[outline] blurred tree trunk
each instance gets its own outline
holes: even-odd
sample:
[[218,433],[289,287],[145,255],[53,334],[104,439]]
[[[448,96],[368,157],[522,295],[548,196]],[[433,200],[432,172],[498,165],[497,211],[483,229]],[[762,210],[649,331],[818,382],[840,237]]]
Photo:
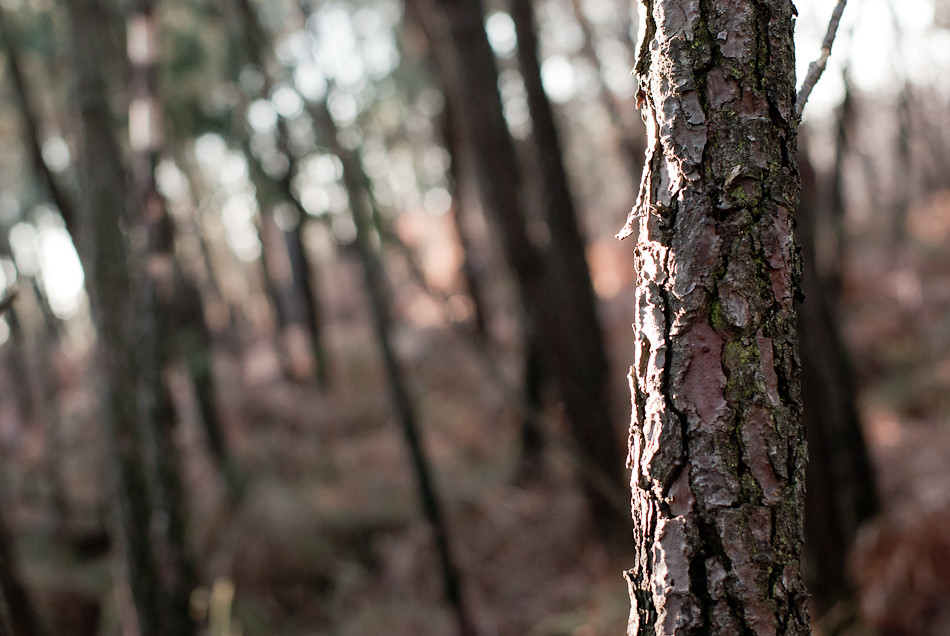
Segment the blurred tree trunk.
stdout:
[[[174,435],[177,426],[174,399],[165,375],[177,353],[178,330],[188,326],[176,324],[176,297],[182,284],[175,252],[174,226],[155,180],[155,170],[164,141],[162,109],[158,93],[159,54],[159,27],[154,0],[137,0],[128,7],[127,32],[130,78],[129,135],[132,164],[130,202],[130,225],[139,231],[132,234],[131,266],[137,278],[136,291],[137,354],[139,358],[139,408],[144,429],[145,455],[150,465],[153,512],[153,548],[162,574],[163,634],[184,636],[196,630],[189,613],[190,594],[197,584],[194,564],[187,545],[183,490]],[[198,344],[207,350],[209,341]]]
[[[799,160],[802,178],[802,196],[798,216],[797,232],[802,248],[804,301],[797,306],[798,326],[803,374],[802,384],[805,422],[808,438],[809,457],[805,506],[805,558],[803,571],[818,619],[843,602],[845,611],[830,617],[836,620],[847,620],[854,617],[853,590],[847,575],[847,558],[861,524],[877,511],[877,496],[874,477],[858,416],[850,370],[825,281],[820,275],[815,254],[815,215],[818,205],[814,171],[803,150]],[[825,625],[833,633],[834,625]]]
[[792,229],[798,199],[792,3],[743,0],[726,8],[680,0],[648,0],[643,42],[636,69],[650,142],[639,200],[620,236],[640,231],[636,248],[637,288],[635,363],[630,373],[635,411],[630,433],[632,504],[637,551],[633,568],[626,573],[632,604],[628,634],[810,634],[806,591],[801,581],[806,450],[794,306],[799,270]]
[[[443,115],[443,128],[446,145],[451,157],[450,172],[456,190],[454,194],[453,218],[464,254],[463,269],[475,308],[477,329],[484,335],[486,327],[482,289],[462,217],[463,208],[459,188],[461,181],[461,168],[463,164],[478,166],[476,151],[470,147],[471,142],[467,137],[463,110],[447,89],[456,82],[452,67],[444,58],[445,42],[434,40],[432,16],[420,15],[419,11],[432,11],[431,7],[410,0],[407,4],[407,12],[426,36],[429,61],[446,97]],[[515,478],[516,482],[523,483],[539,475],[543,465],[545,438],[540,417],[543,410],[542,393],[547,376],[542,355],[543,346],[535,329],[523,315],[520,322],[524,355],[522,382],[525,406],[520,429],[521,454]],[[481,198],[484,207],[489,205],[482,186]]]
[[[474,243],[465,222],[469,212],[463,201],[463,163],[465,159],[461,127],[457,112],[447,101],[444,107],[442,123],[443,139],[450,158],[449,170],[451,181],[453,203],[451,211],[453,223],[458,241],[463,253],[461,271],[464,278],[467,292],[473,304],[473,315],[472,322],[476,335],[484,340],[488,337],[488,320],[483,281],[477,258],[474,253]],[[439,64],[433,63],[437,69]]]
[[44,633],[33,605],[24,585],[14,555],[14,546],[5,515],[0,515],[0,635],[21,636],[40,636]]
[[914,118],[913,111],[916,105],[914,91],[906,77],[897,98],[896,116],[898,127],[895,143],[896,147],[891,153],[894,159],[891,170],[895,173],[893,181],[895,190],[891,213],[891,228],[888,234],[890,249],[896,251],[904,245],[907,239],[907,217],[915,191],[914,183],[915,175],[923,173],[915,166],[916,160],[912,148],[914,141]]
[[[611,481],[623,482],[621,455],[610,412],[611,403],[609,369],[602,332],[597,312],[597,303],[586,258],[585,243],[577,216],[552,108],[542,85],[535,20],[531,0],[510,0],[510,12],[514,21],[518,43],[517,55],[525,85],[532,124],[531,145],[533,159],[539,168],[539,202],[550,231],[550,246],[545,255],[545,273],[551,296],[565,308],[560,313],[562,336],[567,336],[556,354],[567,356],[567,360],[557,363],[558,367],[575,366],[576,370],[561,391],[574,439],[599,462]],[[595,517],[599,520],[609,519],[613,514],[612,504],[596,499]],[[541,343],[542,351],[548,351],[547,343]]]
[[204,315],[204,308],[200,291],[194,281],[184,280],[177,290],[174,302],[175,340],[178,345],[177,354],[182,357],[185,368],[192,381],[208,451],[222,477],[232,503],[240,501],[245,493],[245,479],[231,451],[225,434],[223,417],[218,405],[214,368],[213,336]]
[[[584,36],[584,40],[581,52],[597,68],[601,87],[600,93],[602,102],[608,114],[613,134],[620,148],[624,163],[634,182],[641,177],[645,147],[645,138],[641,127],[634,128],[624,114],[633,111],[633,104],[622,104],[620,99],[610,89],[603,75],[603,69],[596,48],[596,37],[592,26],[584,13],[582,0],[572,0],[575,18]],[[620,41],[626,45],[629,39],[625,38]]]
[[9,327],[8,352],[5,357],[10,369],[10,374],[12,385],[12,391],[19,415],[27,422],[33,419],[36,411],[33,398],[34,390],[32,383],[33,375],[30,371],[30,362],[27,355],[27,335],[24,331],[17,311],[11,307],[6,313],[6,321]]
[[[270,279],[272,296],[280,327],[285,328],[296,323],[304,327],[309,335],[318,384],[325,388],[330,380],[329,363],[322,335],[322,309],[315,288],[317,278],[303,240],[305,225],[310,216],[294,191],[293,178],[297,171],[296,158],[286,120],[278,115],[276,145],[277,150],[288,162],[279,177],[268,174],[248,142],[243,145],[250,164],[262,218],[261,235],[265,253],[263,261],[267,276],[283,275],[275,269],[274,260],[283,258],[287,260],[287,268],[283,280]],[[262,97],[269,98],[276,80],[273,65],[267,56],[268,36],[261,27],[255,8],[248,0],[229,0],[223,14],[232,34],[232,46],[238,58],[257,67],[263,78]],[[283,223],[281,246],[272,241],[271,256],[267,255],[268,224],[274,223],[273,215],[277,205],[290,204],[296,215],[296,220],[290,225]]]
[[72,44],[72,103],[78,114],[80,146],[77,165],[82,194],[77,221],[79,231],[77,245],[83,264],[98,336],[98,356],[103,375],[101,386],[103,420],[113,462],[113,483],[126,559],[126,567],[141,636],[160,636],[164,613],[158,568],[151,548],[152,508],[142,454],[136,361],[137,357],[134,318],[129,301],[134,295],[126,242],[122,227],[128,223],[128,189],[125,170],[112,128],[113,124],[102,67],[101,31],[108,18],[97,0],[70,0],[67,5]]
[[70,233],[76,235],[76,216],[73,206],[60,186],[43,158],[40,137],[40,120],[34,109],[26,81],[21,68],[16,40],[13,31],[7,26],[6,9],[0,9],[0,41],[2,41],[15,101],[20,113],[23,125],[23,138],[36,174],[47,190],[51,201],[58,209]]
[[[436,50],[435,57],[446,69],[438,75],[449,84],[443,87],[446,98],[460,114],[466,139],[472,151],[487,213],[496,226],[505,256],[516,279],[530,328],[541,342],[544,357],[564,402],[578,456],[581,460],[581,474],[595,523],[606,538],[616,538],[622,526],[612,491],[623,482],[621,475],[622,457],[617,434],[604,414],[610,406],[602,402],[604,394],[602,387],[587,391],[592,385],[587,375],[597,373],[596,353],[575,345],[578,334],[571,331],[568,313],[594,311],[588,307],[574,307],[567,303],[584,301],[576,297],[562,297],[556,282],[547,277],[542,252],[528,237],[520,172],[513,143],[504,118],[498,87],[498,74],[483,23],[483,8],[480,0],[408,0]],[[552,248],[552,259],[566,259],[573,264],[583,263],[583,254],[556,254]],[[561,249],[571,249],[563,242],[555,246]]]
[[[65,543],[70,514],[62,472],[65,457],[61,441],[58,401],[58,386],[54,361],[59,344],[58,319],[53,313],[35,277],[29,281],[32,293],[21,299],[4,314],[10,329],[11,362],[19,399],[23,399],[23,417],[45,427],[47,456],[45,463],[56,538],[61,548]],[[4,244],[5,255],[10,252]]]
[[836,294],[841,290],[845,253],[847,248],[844,224],[844,219],[847,206],[847,194],[844,176],[850,145],[850,141],[855,125],[856,113],[849,71],[847,67],[841,72],[844,85],[844,95],[835,113],[834,160],[829,188],[829,195],[826,208],[829,229],[833,238],[833,249],[829,257],[827,266],[821,268],[821,273],[827,282],[829,293]]
[[370,202],[370,194],[365,186],[369,182],[358,155],[344,148],[338,140],[338,132],[334,121],[325,108],[310,108],[320,135],[330,152],[340,159],[343,167],[342,179],[348,195],[350,211],[356,230],[355,242],[363,270],[366,289],[370,302],[376,338],[382,352],[394,408],[408,447],[425,515],[432,528],[442,571],[443,585],[447,599],[454,610],[459,636],[474,636],[477,632],[462,591],[460,575],[454,558],[447,520],[431,474],[430,463],[425,451],[414,406],[391,340],[392,322],[389,285],[382,260],[372,244],[374,207]]

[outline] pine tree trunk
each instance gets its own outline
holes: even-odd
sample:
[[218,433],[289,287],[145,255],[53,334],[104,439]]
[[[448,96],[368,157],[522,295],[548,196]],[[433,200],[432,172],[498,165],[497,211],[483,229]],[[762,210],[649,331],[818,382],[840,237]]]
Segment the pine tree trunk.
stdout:
[[[509,0],[518,40],[518,59],[524,80],[532,123],[531,141],[540,176],[540,202],[550,231],[551,243],[545,259],[545,276],[550,298],[556,298],[565,307],[559,314],[562,339],[560,354],[567,359],[554,364],[558,367],[572,369],[569,379],[561,380],[561,390],[573,437],[600,465],[601,470],[615,483],[622,483],[622,456],[618,437],[611,418],[609,368],[585,251],[585,243],[577,216],[552,108],[542,85],[535,20],[531,0]],[[621,533],[626,537],[626,529],[619,524],[607,522],[615,517],[612,503],[598,493],[590,492],[594,516],[601,530],[608,534]],[[550,342],[546,341],[546,348],[550,353]]]
[[[318,385],[325,389],[330,383],[330,365],[324,339],[320,298],[315,289],[317,278],[314,265],[307,252],[302,233],[310,215],[294,191],[293,179],[297,172],[297,161],[286,120],[279,116],[277,124],[277,150],[287,159],[287,168],[281,176],[273,177],[265,171],[246,139],[245,152],[252,171],[262,216],[273,216],[275,205],[280,202],[292,206],[298,218],[291,229],[282,229],[280,252],[287,262],[287,281],[269,281],[279,322],[282,328],[294,323],[304,328],[309,335],[312,355]],[[269,37],[262,27],[254,7],[248,0],[230,0],[222,10],[231,31],[232,42],[237,58],[257,66],[263,74],[262,96],[269,97],[279,78],[266,54]],[[267,240],[266,231],[262,226],[262,244]],[[266,244],[262,261],[267,269]],[[273,219],[262,219],[262,224],[273,224]]]
[[[802,388],[809,454],[806,503],[804,576],[812,596],[814,610],[818,619],[839,603],[853,603],[853,589],[847,574],[847,559],[861,525],[877,511],[878,503],[875,479],[859,419],[852,380],[845,349],[838,331],[830,293],[817,265],[815,240],[817,201],[814,171],[802,151],[799,162],[802,179],[802,195],[798,215],[797,231],[802,247],[802,267],[804,299],[797,308],[803,375]],[[831,618],[848,621],[853,615],[853,604],[843,612],[835,612]]]
[[16,563],[14,552],[14,543],[5,517],[0,514],[0,636],[7,634],[14,636],[39,636],[44,633],[32,602],[23,584],[21,575]]
[[[590,319],[574,323],[576,316],[593,314],[593,305],[571,289],[561,287],[564,279],[546,270],[548,263],[540,247],[532,241],[527,230],[521,174],[498,92],[498,72],[484,28],[481,0],[412,0],[409,4],[430,38],[438,62],[446,66],[440,77],[451,80],[442,88],[461,118],[466,141],[470,145],[487,215],[494,224],[506,259],[517,282],[530,330],[542,345],[545,364],[556,384],[571,426],[571,441],[577,458],[594,522],[605,537],[615,539],[622,524],[615,502],[614,483],[618,490],[622,481],[620,444],[606,414],[605,389],[595,378],[603,377],[596,349],[591,347],[583,332],[592,329]],[[568,269],[587,271],[575,224],[573,238],[564,232],[566,224],[552,228],[551,260],[562,259]]]
[[72,48],[72,105],[78,110],[81,150],[77,164],[82,197],[77,212],[77,247],[83,263],[94,318],[98,333],[98,354],[103,373],[101,414],[113,464],[113,483],[131,591],[142,636],[158,635],[163,613],[159,575],[150,541],[152,511],[141,447],[134,326],[129,300],[133,295],[133,285],[129,270],[128,250],[121,226],[127,219],[128,195],[125,170],[112,128],[114,122],[107,101],[107,91],[102,70],[103,53],[101,31],[108,18],[97,0],[71,0],[67,3]]
[[794,307],[800,269],[791,229],[800,191],[797,171],[792,3],[782,0],[741,0],[727,6],[686,0],[645,0],[644,36],[636,69],[649,140],[640,198],[621,236],[632,234],[638,225],[635,365],[631,370],[634,411],[629,443],[636,559],[628,577],[632,607],[628,634],[809,634],[807,599],[800,572],[806,452]]
[[136,0],[128,9],[127,30],[130,77],[129,129],[132,158],[130,221],[139,232],[131,245],[131,268],[136,280],[135,289],[140,412],[146,458],[150,461],[150,484],[153,504],[152,547],[162,574],[162,633],[169,636],[186,636],[196,630],[189,616],[189,597],[196,584],[195,568],[185,536],[186,519],[180,469],[174,435],[177,424],[173,398],[164,374],[176,354],[175,299],[180,280],[175,252],[174,226],[155,180],[155,171],[164,141],[162,112],[158,91],[159,55],[159,24],[154,0]]
[[477,631],[466,600],[462,592],[461,577],[453,552],[448,523],[433,479],[430,461],[426,454],[414,406],[402,368],[396,356],[391,337],[392,325],[388,281],[381,258],[372,245],[373,222],[373,207],[368,201],[370,194],[365,188],[365,172],[358,155],[345,149],[338,140],[338,130],[328,111],[322,107],[311,111],[322,140],[333,154],[339,158],[343,167],[342,181],[347,191],[351,216],[356,230],[354,242],[361,261],[366,289],[369,298],[376,339],[382,354],[393,406],[409,451],[414,474],[424,512],[433,532],[439,559],[446,599],[454,611],[459,636],[475,636]]

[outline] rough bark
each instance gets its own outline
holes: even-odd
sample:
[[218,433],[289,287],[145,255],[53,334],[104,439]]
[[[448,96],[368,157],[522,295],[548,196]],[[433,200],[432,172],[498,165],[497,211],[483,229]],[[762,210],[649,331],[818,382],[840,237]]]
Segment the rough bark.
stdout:
[[646,165],[639,200],[620,236],[640,231],[635,253],[637,273],[635,364],[630,371],[634,410],[629,445],[636,559],[627,574],[631,599],[630,634],[809,634],[807,596],[800,575],[806,448],[801,418],[800,369],[793,302],[800,272],[792,228],[799,192],[797,168],[792,4],[784,0],[739,0],[725,5],[693,0],[645,0],[643,39],[636,69],[648,135]]

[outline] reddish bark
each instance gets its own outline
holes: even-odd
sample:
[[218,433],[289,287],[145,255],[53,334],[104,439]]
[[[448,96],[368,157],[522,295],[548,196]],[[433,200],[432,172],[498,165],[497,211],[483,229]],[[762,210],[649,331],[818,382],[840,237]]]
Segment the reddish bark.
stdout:
[[645,0],[643,35],[637,71],[648,134],[647,157],[640,198],[620,236],[640,233],[635,253],[638,273],[635,364],[631,371],[634,412],[629,439],[633,513],[637,546],[634,567],[627,572],[632,606],[629,634],[809,634],[807,598],[800,576],[805,454],[794,303],[799,267],[791,230],[798,197],[792,5],[788,2],[739,0],[725,5],[683,0]]

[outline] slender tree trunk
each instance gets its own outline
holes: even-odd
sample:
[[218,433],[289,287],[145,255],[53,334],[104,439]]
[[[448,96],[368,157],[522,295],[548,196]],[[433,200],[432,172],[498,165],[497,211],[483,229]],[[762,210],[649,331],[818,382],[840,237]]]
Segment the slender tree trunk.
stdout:
[[900,92],[896,110],[898,127],[895,142],[896,147],[892,153],[893,161],[892,171],[894,175],[894,199],[891,212],[891,229],[888,235],[890,243],[890,250],[897,251],[905,244],[907,237],[907,218],[915,188],[914,176],[922,173],[915,167],[915,157],[911,147],[914,142],[913,109],[915,99],[914,90],[906,78]]
[[[296,309],[280,306],[280,301],[275,298],[277,313],[305,327],[309,333],[318,385],[325,388],[331,379],[328,357],[323,341],[322,310],[315,287],[314,264],[308,256],[303,239],[303,231],[309,215],[293,188],[292,181],[296,171],[296,156],[292,146],[287,122],[279,117],[277,125],[277,149],[287,160],[287,169],[281,177],[273,178],[259,167],[252,166],[262,215],[271,214],[274,204],[280,201],[290,204],[298,216],[293,228],[284,231],[283,247],[289,262],[289,293],[284,304],[296,305]],[[275,74],[265,52],[269,37],[262,29],[254,7],[246,0],[231,0],[225,16],[232,31],[235,42],[241,43],[234,48],[251,63],[259,68],[264,78],[263,95],[269,96],[276,81]],[[259,163],[249,146],[244,147],[250,163]]]
[[0,515],[0,635],[5,634],[12,636],[42,636],[43,631],[31,600],[22,581],[20,573],[15,561],[12,538],[4,515]]
[[[624,117],[621,101],[609,88],[600,71],[602,103],[607,111],[613,132],[622,153],[625,166],[635,182],[642,174],[645,143],[642,129],[633,129]],[[597,69],[601,69],[601,63],[595,47],[596,43],[594,29],[583,13],[583,0],[571,0],[576,20],[584,35],[584,41],[581,52]],[[629,51],[628,38],[620,40]]]
[[[850,370],[825,281],[819,274],[815,252],[815,218],[818,201],[813,170],[803,151],[799,162],[802,178],[802,200],[799,208],[797,232],[802,246],[804,300],[797,307],[799,334],[803,372],[802,389],[809,450],[805,524],[806,535],[804,573],[819,618],[840,602],[853,603],[853,590],[847,574],[847,559],[861,524],[877,511],[877,495],[874,476],[860,424]],[[851,619],[854,606],[846,615],[835,618]]]
[[278,121],[278,149],[287,157],[288,163],[286,172],[278,181],[282,196],[293,208],[297,218],[292,226],[283,230],[287,255],[289,260],[293,287],[299,300],[302,304],[303,322],[309,333],[318,386],[325,389],[330,381],[329,365],[326,351],[323,345],[322,308],[319,301],[319,296],[314,290],[316,279],[313,262],[308,255],[304,239],[304,230],[310,216],[294,190],[292,180],[297,171],[297,163],[296,156],[291,147],[290,136],[286,121],[281,118]]
[[851,147],[851,137],[855,127],[856,113],[850,75],[846,67],[842,75],[845,92],[841,103],[837,108],[835,120],[834,150],[834,160],[829,188],[829,195],[826,208],[827,212],[827,225],[834,240],[832,253],[827,267],[822,268],[822,276],[827,280],[830,293],[837,294],[841,289],[846,248],[844,219],[847,203],[846,185],[844,180],[845,166]]
[[[566,172],[553,110],[542,86],[535,21],[531,0],[510,0],[510,10],[515,26],[518,42],[518,58],[525,84],[532,123],[531,141],[540,176],[540,201],[550,232],[551,242],[545,261],[546,284],[551,298],[556,298],[565,308],[559,313],[563,349],[554,353],[567,358],[554,364],[560,368],[571,367],[575,370],[568,379],[561,381],[561,391],[573,436],[584,449],[601,464],[601,468],[612,481],[622,483],[622,453],[610,411],[611,401],[608,363],[585,251],[585,246]],[[595,518],[599,524],[613,518],[615,513],[611,502],[591,492]],[[620,524],[606,523],[606,527],[620,531]]]
[[[544,348],[544,358],[564,403],[578,457],[582,457],[581,474],[595,523],[606,537],[616,536],[621,523],[613,495],[613,484],[621,484],[621,454],[617,437],[604,413],[608,405],[600,402],[604,393],[602,387],[593,388],[589,378],[598,375],[597,355],[578,344],[579,335],[571,327],[575,312],[594,311],[589,307],[569,305],[585,302],[570,290],[558,289],[557,276],[552,280],[546,274],[543,253],[529,238],[523,209],[524,195],[515,150],[504,117],[498,89],[498,74],[483,23],[483,8],[480,0],[410,0],[409,4],[426,30],[436,51],[435,58],[446,67],[439,75],[450,82],[444,88],[445,96],[459,112],[467,142],[471,147],[487,213],[495,224],[506,259],[516,279],[529,324]],[[579,252],[559,254],[552,249],[552,260],[562,258],[574,266],[584,260],[581,246]],[[573,250],[569,238],[553,236],[564,228],[552,227],[552,242],[560,249]]]
[[[183,169],[194,199],[191,211],[193,216],[184,224],[192,235],[192,257],[195,261],[187,274],[182,267],[182,277],[175,303],[176,340],[179,346],[179,350],[192,381],[201,417],[201,423],[209,453],[224,479],[225,485],[232,502],[238,502],[244,495],[244,479],[229,447],[223,419],[217,402],[214,372],[214,357],[215,337],[231,333],[219,328],[219,334],[213,334],[205,313],[205,300],[223,307],[229,306],[216,275],[214,260],[204,235],[198,215],[198,202],[205,197],[204,186],[196,174],[195,168],[181,152],[176,152],[177,160]],[[230,322],[233,328],[233,312],[228,311]],[[180,238],[184,233],[180,226],[177,231]]]
[[527,323],[523,330],[525,345],[523,383],[526,406],[520,428],[520,452],[519,465],[515,478],[516,482],[525,483],[543,473],[544,465],[545,436],[541,416],[543,412],[543,393],[546,377],[544,366],[543,347]]
[[782,0],[742,0],[727,6],[681,0],[644,0],[646,21],[637,71],[649,142],[640,198],[620,236],[632,234],[638,224],[635,363],[630,374],[634,405],[629,454],[636,558],[627,576],[632,601],[628,634],[809,634],[808,600],[800,575],[806,456],[794,301],[800,270],[791,229],[798,200],[792,3]]
[[459,636],[474,636],[477,632],[461,589],[461,579],[453,556],[448,524],[430,470],[430,463],[425,452],[413,403],[404,379],[404,373],[394,351],[391,340],[392,321],[389,297],[389,285],[380,257],[372,246],[373,222],[373,207],[367,200],[365,172],[357,156],[343,148],[338,140],[336,126],[327,111],[313,111],[322,139],[343,164],[343,182],[349,197],[350,209],[356,230],[355,242],[363,268],[366,289],[370,299],[376,338],[382,352],[394,408],[409,450],[424,511],[433,531],[439,557],[446,597],[455,613]]
[[35,172],[47,190],[52,203],[57,207],[70,233],[75,237],[76,227],[76,216],[73,205],[54,177],[49,167],[43,159],[40,140],[40,123],[33,106],[25,78],[21,69],[16,40],[13,33],[7,24],[5,10],[0,9],[0,41],[2,41],[15,101],[19,109],[23,125],[23,136]]
[[77,245],[83,264],[95,322],[98,329],[99,362],[102,368],[102,417],[113,463],[113,481],[131,591],[141,636],[159,635],[164,610],[161,600],[161,585],[151,544],[152,510],[141,449],[134,325],[129,299],[134,295],[122,225],[127,221],[128,193],[125,171],[112,128],[113,122],[107,100],[108,93],[101,68],[101,30],[108,20],[97,0],[70,0],[66,3],[72,42],[72,102],[78,111],[81,151],[77,157],[82,196],[76,221],[79,228]]
[[180,287],[175,301],[176,337],[185,366],[192,381],[208,451],[224,480],[225,486],[232,503],[240,501],[245,493],[245,479],[229,448],[222,415],[217,403],[212,345],[213,337],[205,319],[201,295],[197,286],[190,281],[186,281]]
[[466,219],[470,212],[463,202],[463,178],[462,167],[465,157],[458,115],[450,103],[445,103],[442,125],[443,139],[450,158],[449,168],[453,200],[452,219],[458,241],[463,253],[461,269],[467,292],[473,304],[473,323],[475,335],[484,340],[488,338],[488,321],[483,280],[473,251],[474,244],[466,224]]
[[131,224],[140,230],[132,244],[131,266],[139,278],[136,294],[137,308],[140,409],[148,459],[152,462],[153,546],[162,573],[163,635],[176,636],[194,633],[195,627],[189,616],[189,598],[196,584],[195,568],[186,542],[184,501],[174,433],[177,424],[174,403],[165,375],[176,352],[175,298],[179,284],[174,241],[174,226],[156,184],[154,173],[164,141],[162,113],[158,90],[159,54],[159,27],[154,0],[137,0],[129,8],[127,23],[128,52],[131,77],[131,98],[129,112],[130,147],[132,154]]

